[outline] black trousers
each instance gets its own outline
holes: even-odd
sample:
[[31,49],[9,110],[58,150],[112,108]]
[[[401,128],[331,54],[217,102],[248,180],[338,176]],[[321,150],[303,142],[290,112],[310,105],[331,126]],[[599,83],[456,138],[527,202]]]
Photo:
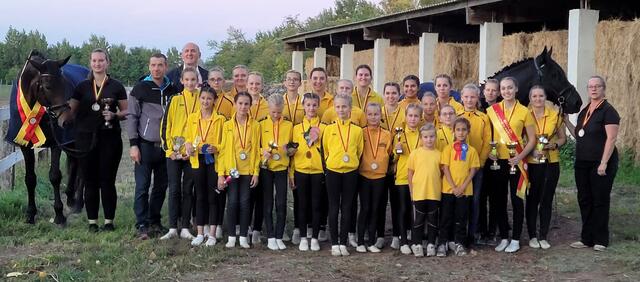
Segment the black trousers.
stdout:
[[413,201],[414,213],[412,236],[413,244],[422,244],[425,231],[427,232],[427,240],[429,244],[435,244],[438,234],[440,201],[430,200]]
[[263,204],[264,203],[263,196],[262,185],[258,185],[252,189],[251,188],[250,195],[250,203],[249,210],[251,226],[254,231],[261,231],[263,223],[264,217],[263,213],[264,209]]
[[443,193],[441,200],[441,212],[440,241],[441,244],[449,241],[454,241],[459,244],[464,244],[467,238],[467,226],[471,196],[465,196],[457,197],[453,194],[449,194]]
[[[134,210],[136,217],[136,227],[153,225],[161,223],[161,212],[167,188],[167,178],[166,159],[164,150],[159,145],[159,143],[153,143],[142,140],[139,145],[141,159],[140,163],[135,165],[134,172],[136,185],[135,189]],[[149,192],[152,176],[154,185]]]
[[[526,200],[526,215],[527,227],[529,238],[537,238],[542,240],[546,240],[550,224],[552,212],[552,205],[559,177],[560,171],[559,163],[534,164],[528,164],[528,170],[530,182],[530,186]],[[537,233],[537,219],[539,213],[540,221],[539,233]]]
[[497,172],[496,178],[494,179],[495,187],[495,193],[494,195],[496,203],[495,210],[501,239],[509,239],[509,227],[507,205],[507,197],[509,194],[512,205],[513,215],[513,229],[511,238],[514,240],[520,240],[523,227],[524,215],[524,201],[517,196],[517,186],[520,175],[519,168],[515,174],[509,174],[510,166],[507,160],[501,160],[497,161],[501,167]]
[[598,245],[609,246],[609,225],[610,195],[612,187],[618,168],[618,157],[615,152],[611,157],[608,163],[605,176],[601,176],[597,174],[597,168],[600,162],[576,161],[574,166],[575,170],[575,179],[578,192],[577,196],[582,220],[582,224],[581,241],[588,246]]
[[[294,195],[297,197],[298,208],[293,210],[297,215],[298,220],[302,222],[311,222],[312,232],[312,238],[317,239],[319,232],[322,219],[322,205],[323,193],[326,198],[326,190],[323,184],[324,182],[324,174],[309,174],[297,172],[294,172],[294,179],[296,187]],[[307,237],[307,228],[303,226],[304,227],[299,227],[301,237]]]
[[[396,185],[397,206],[398,208],[396,221],[398,222],[398,228],[400,231],[400,244],[403,245],[408,244],[407,230],[411,229],[412,225],[412,219],[413,215],[412,206],[411,195],[410,190],[408,185]],[[408,216],[410,221],[405,220]]]
[[[288,180],[287,170],[279,171],[273,171],[265,169],[261,169],[260,174],[260,186],[262,186],[263,195],[264,219],[268,238],[282,239],[283,236],[286,219]],[[274,197],[274,187],[275,189],[275,199],[276,219],[275,230],[274,228],[273,219]]]
[[216,201],[217,199],[216,206],[217,210],[216,214],[216,218],[214,220],[213,225],[216,225],[222,227],[223,225],[226,207],[227,197],[227,191],[225,190],[219,190],[220,193],[216,196]]
[[250,187],[251,175],[240,175],[240,177],[231,181],[226,189],[228,201],[226,229],[229,236],[235,236],[235,227],[239,222],[240,228],[240,236],[246,237],[248,234],[248,227],[251,219],[250,208]]
[[[190,162],[187,160],[172,160],[167,157],[166,161],[169,190],[168,200],[169,214],[169,228],[189,228],[194,200],[194,190],[193,171]],[[180,218],[180,223],[178,226],[178,221]],[[202,156],[200,159],[204,159]]]
[[217,225],[218,214],[219,210],[218,205],[220,194],[217,193],[217,173],[216,175],[214,164],[205,164],[205,157],[201,155],[199,158],[199,168],[193,170],[193,179],[195,184],[196,198],[196,203],[195,207],[196,211],[196,225],[201,226],[208,225]]
[[[358,174],[356,170],[345,173],[341,173],[328,170],[326,172],[326,184],[329,203],[329,223],[332,245],[346,245],[348,241],[348,230],[352,223],[352,219],[351,215],[353,199],[356,195],[357,191],[357,184]],[[338,229],[338,217],[340,214],[340,226]]]
[[497,209],[496,202],[497,196],[495,185],[496,187],[496,179],[501,176],[499,170],[495,171],[489,168],[493,164],[493,160],[488,159],[483,167],[482,188],[480,192],[480,198],[478,214],[479,219],[478,220],[477,232],[486,237],[492,237],[496,234],[497,224],[496,216]]
[[[385,230],[387,209],[388,203],[390,200],[390,194],[395,187],[394,182],[394,178],[393,174],[387,174],[384,179],[384,191],[381,197],[380,202],[381,200],[381,205],[378,209],[378,218],[376,228],[377,237],[383,238],[385,235]],[[391,209],[392,217],[392,223],[396,221],[393,218],[395,212],[393,208]],[[395,224],[392,230],[396,229]],[[392,236],[396,236],[394,231],[394,235]]]
[[[120,129],[100,129],[96,134],[95,146],[84,156],[80,160],[80,168],[85,182],[84,199],[85,197],[87,218],[90,220],[97,220],[101,199],[103,208],[104,218],[114,220],[117,203],[117,195],[115,183],[117,173],[122,154],[123,146]],[[92,143],[93,133],[77,133],[76,142],[80,143]],[[89,150],[91,144],[85,146],[78,144],[79,149],[83,147]]]
[[373,179],[369,179],[363,176],[360,176],[359,188],[358,191],[360,202],[360,208],[357,223],[357,229],[358,245],[365,245],[364,239],[365,231],[368,233],[368,245],[370,246],[375,244],[376,238],[377,224],[379,217],[379,208],[385,206],[382,202],[383,195],[386,193],[385,184],[385,178]]

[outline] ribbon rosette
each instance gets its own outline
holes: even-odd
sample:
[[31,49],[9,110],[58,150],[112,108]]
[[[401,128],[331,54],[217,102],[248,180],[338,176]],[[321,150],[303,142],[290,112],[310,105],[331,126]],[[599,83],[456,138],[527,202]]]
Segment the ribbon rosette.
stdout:
[[458,142],[455,142],[453,147],[456,153],[455,152],[454,160],[466,161],[466,155],[468,150],[468,146],[466,143]]
[[205,159],[205,164],[209,165],[214,163],[214,159],[213,155],[207,152],[207,149],[211,146],[208,144],[203,144],[201,148],[201,153],[204,155]]

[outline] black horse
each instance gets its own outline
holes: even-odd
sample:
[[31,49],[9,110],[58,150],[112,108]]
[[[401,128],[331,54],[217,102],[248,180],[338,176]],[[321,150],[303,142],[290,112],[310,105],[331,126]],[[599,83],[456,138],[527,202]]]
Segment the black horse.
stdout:
[[[30,54],[22,70],[18,75],[16,82],[11,93],[10,105],[11,109],[9,128],[5,140],[20,147],[25,163],[25,183],[28,192],[27,223],[34,224],[37,211],[35,200],[35,190],[37,182],[37,177],[35,173],[35,158],[34,147],[51,148],[51,161],[49,173],[49,178],[54,190],[54,208],[55,214],[54,223],[64,227],[66,219],[63,213],[63,205],[60,194],[60,184],[62,180],[62,174],[60,170],[60,158],[63,147],[68,146],[72,139],[73,132],[56,127],[56,121],[60,114],[68,109],[67,101],[71,95],[76,84],[87,76],[88,70],[82,66],[66,65],[71,56],[61,60],[54,60],[46,59],[44,55],[34,50]],[[82,184],[78,181],[79,177],[77,162],[75,158],[67,153],[68,159],[69,181],[67,187],[67,203],[70,207],[75,204],[75,187]],[[46,141],[42,143],[28,136],[37,135],[33,132],[24,134],[27,123],[33,126],[38,126]],[[32,109],[35,113],[37,103],[43,107],[40,113],[34,117],[28,114]]]
[[490,78],[500,80],[505,77],[514,77],[518,82],[518,87],[517,98],[523,105],[529,105],[529,92],[532,86],[537,85],[542,85],[547,95],[547,99],[560,106],[563,112],[570,114],[576,113],[581,109],[582,101],[579,94],[573,85],[568,81],[565,73],[561,67],[552,59],[552,48],[549,50],[545,47],[541,54],[534,58],[528,58],[505,67]]

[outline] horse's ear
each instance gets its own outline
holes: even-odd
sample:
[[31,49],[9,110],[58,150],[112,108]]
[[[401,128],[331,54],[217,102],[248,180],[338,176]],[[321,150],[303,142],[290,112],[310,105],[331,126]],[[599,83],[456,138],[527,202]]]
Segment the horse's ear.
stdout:
[[546,44],[542,52],[542,55],[546,55],[548,51]]
[[552,55],[553,49],[553,45],[552,48],[551,46],[547,54],[550,58]]
[[44,72],[46,69],[44,65],[43,64],[33,60],[29,59],[28,62],[40,72]]
[[59,67],[61,67],[65,65],[66,65],[69,60],[71,56],[66,57],[65,59],[59,60],[57,62]]

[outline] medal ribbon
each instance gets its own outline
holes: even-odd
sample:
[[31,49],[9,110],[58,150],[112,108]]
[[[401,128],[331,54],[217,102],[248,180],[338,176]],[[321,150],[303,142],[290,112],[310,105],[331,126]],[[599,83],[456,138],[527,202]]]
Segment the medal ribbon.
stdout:
[[340,127],[340,122],[342,121],[337,121],[336,124],[338,128],[339,134],[343,149],[344,149],[345,153],[347,153],[348,149],[350,134],[351,122],[349,122],[347,134],[347,139],[345,144],[344,139],[342,135]]
[[465,142],[456,141],[453,146],[455,151],[454,160],[466,161],[466,157],[468,150],[468,146]]
[[546,126],[547,117],[546,115],[544,116],[542,130],[540,130],[539,121],[538,123],[538,118],[535,113],[536,112],[532,110],[531,112],[533,115],[536,121],[536,127],[539,132],[538,134],[544,134],[544,133]]
[[101,95],[104,88],[105,82],[106,82],[108,78],[106,75],[105,77],[100,85],[100,89],[98,90],[95,82],[96,82],[94,77],[92,85],[93,86],[93,90],[95,98],[96,103],[98,102],[99,98]]
[[[356,96],[357,100],[359,105],[361,109],[365,109],[362,104],[360,98],[360,96],[358,92],[357,87],[355,88]],[[369,87],[367,91],[367,94],[364,101],[364,106],[366,107],[369,97],[370,91],[371,93],[371,88]]]
[[[369,128],[368,126],[367,129],[368,141],[371,148],[372,155],[374,162],[377,158],[378,148],[380,140],[382,129],[380,128],[378,128],[378,133],[377,140],[374,148],[374,146],[373,146]],[[375,151],[374,149],[375,147]]]
[[[406,133],[408,131],[406,130],[402,133],[404,134],[407,145],[408,153],[410,154],[412,149],[409,145],[409,140]],[[415,150],[417,148],[420,141],[420,137],[418,135],[416,142],[416,144],[413,149]]]
[[388,113],[386,108],[385,106],[384,112],[387,123],[388,128],[387,129],[391,131],[395,126],[395,124],[399,115],[400,109],[398,108],[396,108],[396,111],[395,116],[392,123],[390,123],[391,121],[388,116]]
[[[194,112],[196,103],[195,98],[194,96],[194,98],[193,105],[192,103],[191,111],[188,110],[188,104],[186,96],[187,95],[183,92],[182,94],[184,103],[185,116],[188,116],[189,114]],[[192,94],[193,96],[193,93]]]
[[238,138],[242,149],[244,150],[245,149],[248,127],[248,117],[247,120],[245,121],[244,130],[244,134],[242,135],[241,136],[240,130],[240,126],[236,118],[234,118],[234,120],[238,134]]
[[261,106],[262,99],[260,99],[262,98],[258,99],[258,104],[257,102],[255,114],[251,114],[251,110],[250,112],[251,118],[256,119],[257,117],[257,115],[260,109],[260,104]]
[[588,109],[584,119],[582,125],[581,129],[583,129],[586,125],[590,119],[592,115],[593,111],[601,106],[601,105],[605,100],[606,99],[602,99],[596,106],[592,111],[591,107]]
[[300,99],[298,98],[297,97],[296,101],[293,113],[292,114],[289,101],[287,93],[285,99],[287,105],[287,109],[289,113],[289,116],[293,124],[295,125],[295,118],[297,111],[298,106]]

